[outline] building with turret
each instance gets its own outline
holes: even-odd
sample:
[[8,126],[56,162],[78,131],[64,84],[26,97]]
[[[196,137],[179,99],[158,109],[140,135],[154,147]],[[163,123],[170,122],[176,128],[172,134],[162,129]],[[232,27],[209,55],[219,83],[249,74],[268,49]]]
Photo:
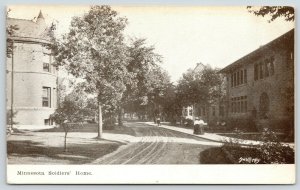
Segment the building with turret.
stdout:
[[37,21],[11,18],[7,18],[7,28],[10,26],[16,26],[17,29],[12,34],[7,36],[7,43],[11,44],[12,50],[7,57],[7,102],[7,110],[11,112],[11,108],[15,114],[13,121],[19,125],[29,125],[33,126],[50,125],[54,125],[54,123],[50,117],[57,107],[57,69],[54,65],[52,53],[48,46],[51,44],[51,30],[46,24],[45,20],[41,11],[40,12],[36,20]]

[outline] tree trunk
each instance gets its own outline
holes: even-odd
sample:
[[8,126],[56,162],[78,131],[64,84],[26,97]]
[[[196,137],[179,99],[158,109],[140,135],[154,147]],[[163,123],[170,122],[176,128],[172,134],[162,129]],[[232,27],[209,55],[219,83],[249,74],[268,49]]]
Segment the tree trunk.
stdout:
[[118,117],[118,124],[119,126],[123,126],[122,115],[123,115],[122,108],[122,107],[119,108]]
[[101,138],[102,136],[102,129],[103,125],[102,118],[102,106],[100,102],[98,102],[98,112],[99,112],[98,116],[99,114],[98,119],[98,134],[97,138]]
[[67,133],[69,132],[65,132],[64,141],[64,152],[67,152]]

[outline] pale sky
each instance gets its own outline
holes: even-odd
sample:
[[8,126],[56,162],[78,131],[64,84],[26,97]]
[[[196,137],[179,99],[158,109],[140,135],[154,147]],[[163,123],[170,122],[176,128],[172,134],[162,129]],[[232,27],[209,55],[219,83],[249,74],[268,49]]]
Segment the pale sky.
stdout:
[[[187,69],[196,67],[196,63],[210,64],[213,67],[223,68],[238,59],[285,33],[294,27],[294,22],[287,22],[281,19],[268,23],[268,17],[257,17],[247,11],[246,7],[206,7],[196,6],[192,7],[166,6],[135,6],[112,6],[113,9],[118,11],[121,16],[127,17],[129,23],[125,30],[125,34],[132,37],[147,38],[147,45],[154,45],[157,53],[163,56],[163,62],[162,67],[166,69],[174,82],[178,80]],[[57,35],[67,32],[72,16],[81,14],[88,11],[89,7],[84,6],[9,6],[12,10],[9,15],[10,17],[26,19],[32,19],[37,16],[41,9],[47,23],[58,20],[57,31]]]

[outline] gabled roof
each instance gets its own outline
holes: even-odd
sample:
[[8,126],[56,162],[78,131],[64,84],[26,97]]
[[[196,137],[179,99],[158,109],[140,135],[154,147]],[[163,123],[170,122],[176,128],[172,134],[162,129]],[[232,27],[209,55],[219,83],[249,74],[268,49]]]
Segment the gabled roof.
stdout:
[[[250,61],[258,57],[266,50],[276,46],[281,46],[285,48],[290,46],[294,44],[294,29],[291,30],[277,38],[270,42],[265,45],[264,45],[250,53],[245,56],[241,58],[229,65],[219,71],[221,73],[225,73],[229,72],[234,69],[250,62],[252,63],[254,63]],[[290,43],[291,41],[292,43],[292,44]]]

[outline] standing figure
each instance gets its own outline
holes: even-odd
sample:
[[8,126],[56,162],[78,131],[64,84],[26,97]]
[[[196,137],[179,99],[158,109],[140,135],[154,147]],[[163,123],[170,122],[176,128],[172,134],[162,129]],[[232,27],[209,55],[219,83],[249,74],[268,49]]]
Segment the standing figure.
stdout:
[[204,129],[203,131],[204,125],[207,125],[207,123],[206,123],[201,119],[198,117],[196,117],[194,123],[194,134],[198,134],[203,135],[204,133]]
[[196,117],[194,123],[194,134],[199,134],[200,132],[200,121],[199,117]]
[[157,120],[157,125],[160,126],[160,116],[158,116],[156,122]]

